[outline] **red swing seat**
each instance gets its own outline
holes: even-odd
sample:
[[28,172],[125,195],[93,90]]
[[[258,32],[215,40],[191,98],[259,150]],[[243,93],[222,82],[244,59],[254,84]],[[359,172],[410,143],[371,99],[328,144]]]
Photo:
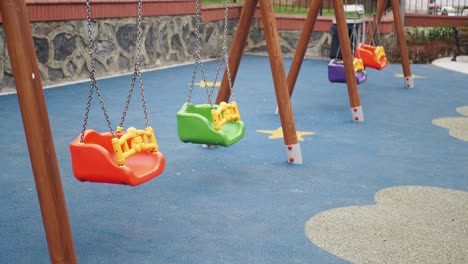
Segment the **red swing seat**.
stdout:
[[[111,132],[100,133],[93,130],[86,130],[84,134],[83,143],[80,143],[81,134],[70,144],[73,173],[75,177],[80,181],[85,181],[102,183],[121,184],[136,186],[146,182],[160,175],[164,169],[165,165],[165,158],[163,154],[157,151],[157,145],[155,150],[144,150],[135,152],[124,159],[124,165],[118,165],[123,163],[118,160],[112,141],[113,139]],[[118,133],[114,135],[119,139],[127,133]],[[127,144],[131,144],[129,139]]]
[[388,62],[386,56],[383,46],[379,46],[375,47],[370,45],[362,44],[364,43],[359,43],[354,54],[355,54],[355,58],[359,58],[362,59],[364,66],[367,67],[373,68],[379,70],[385,68]]

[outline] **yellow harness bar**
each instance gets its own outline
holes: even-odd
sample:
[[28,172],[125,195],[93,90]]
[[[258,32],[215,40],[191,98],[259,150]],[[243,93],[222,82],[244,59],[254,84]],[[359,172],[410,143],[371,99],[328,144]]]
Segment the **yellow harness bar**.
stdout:
[[386,56],[383,46],[377,46],[375,50],[374,51],[374,55],[377,61],[381,61],[379,60],[383,57],[387,57]]
[[133,127],[129,127],[124,135],[119,138],[113,138],[112,143],[117,159],[119,166],[125,166],[125,159],[139,152],[150,150],[154,153],[158,153],[158,146],[154,132],[152,128],[148,127],[144,130],[138,130]]
[[238,108],[236,102],[227,103],[225,102],[221,102],[218,108],[216,109],[211,110],[211,112],[214,124],[216,130],[219,131],[221,130],[221,126],[228,122],[233,121],[231,120],[239,121],[241,120]]
[[364,71],[365,70],[364,65],[362,59],[356,58],[354,58],[353,63],[354,67],[354,71],[356,72],[360,71]]

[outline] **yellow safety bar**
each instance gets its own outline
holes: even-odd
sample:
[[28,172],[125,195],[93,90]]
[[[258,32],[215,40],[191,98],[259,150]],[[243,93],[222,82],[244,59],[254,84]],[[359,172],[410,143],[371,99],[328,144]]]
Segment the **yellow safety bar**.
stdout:
[[366,70],[365,69],[364,66],[362,59],[358,58],[354,58],[353,63],[355,72],[362,71]]
[[158,153],[158,146],[154,132],[152,128],[148,127],[144,130],[138,130],[133,127],[129,127],[126,132],[119,138],[113,138],[112,143],[117,159],[119,166],[125,166],[125,159],[139,152],[150,150],[154,153]]
[[386,56],[383,46],[377,46],[375,50],[374,51],[374,55],[377,61],[380,61],[382,57],[386,57]]
[[221,126],[228,122],[233,121],[231,120],[239,121],[241,120],[238,108],[236,102],[227,103],[225,102],[221,102],[218,108],[216,109],[211,110],[211,112],[214,124],[216,130],[219,131],[221,130]]

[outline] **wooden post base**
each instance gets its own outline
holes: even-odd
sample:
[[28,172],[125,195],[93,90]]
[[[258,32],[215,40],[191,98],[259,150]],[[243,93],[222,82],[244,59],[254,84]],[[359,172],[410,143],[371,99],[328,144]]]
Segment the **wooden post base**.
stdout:
[[286,149],[287,159],[288,163],[295,164],[303,164],[302,154],[300,145],[299,143],[295,143],[297,144],[285,145]]
[[362,106],[357,106],[355,107],[351,107],[352,119],[355,122],[364,122],[364,117],[363,113]]
[[406,76],[405,79],[405,87],[408,88],[414,88],[414,81],[412,76]]

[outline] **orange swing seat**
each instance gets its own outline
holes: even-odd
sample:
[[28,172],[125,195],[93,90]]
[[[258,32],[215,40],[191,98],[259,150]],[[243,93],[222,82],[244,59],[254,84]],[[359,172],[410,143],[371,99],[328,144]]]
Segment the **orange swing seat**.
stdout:
[[[86,129],[82,143],[80,134],[74,141],[70,143],[70,148],[73,172],[75,177],[80,181],[85,181],[101,183],[122,184],[136,186],[146,182],[158,176],[163,172],[165,165],[165,158],[163,154],[157,150],[157,144],[152,130],[149,126],[146,130],[137,130],[131,127],[125,133],[116,133],[114,139],[110,132],[100,133],[93,130]],[[133,136],[128,134],[133,132]]]
[[365,67],[368,67],[380,70],[386,67],[387,63],[388,63],[386,55],[383,46],[377,46],[377,47],[360,43],[359,43],[354,54],[355,54],[355,58],[359,58],[363,60],[362,61]]

